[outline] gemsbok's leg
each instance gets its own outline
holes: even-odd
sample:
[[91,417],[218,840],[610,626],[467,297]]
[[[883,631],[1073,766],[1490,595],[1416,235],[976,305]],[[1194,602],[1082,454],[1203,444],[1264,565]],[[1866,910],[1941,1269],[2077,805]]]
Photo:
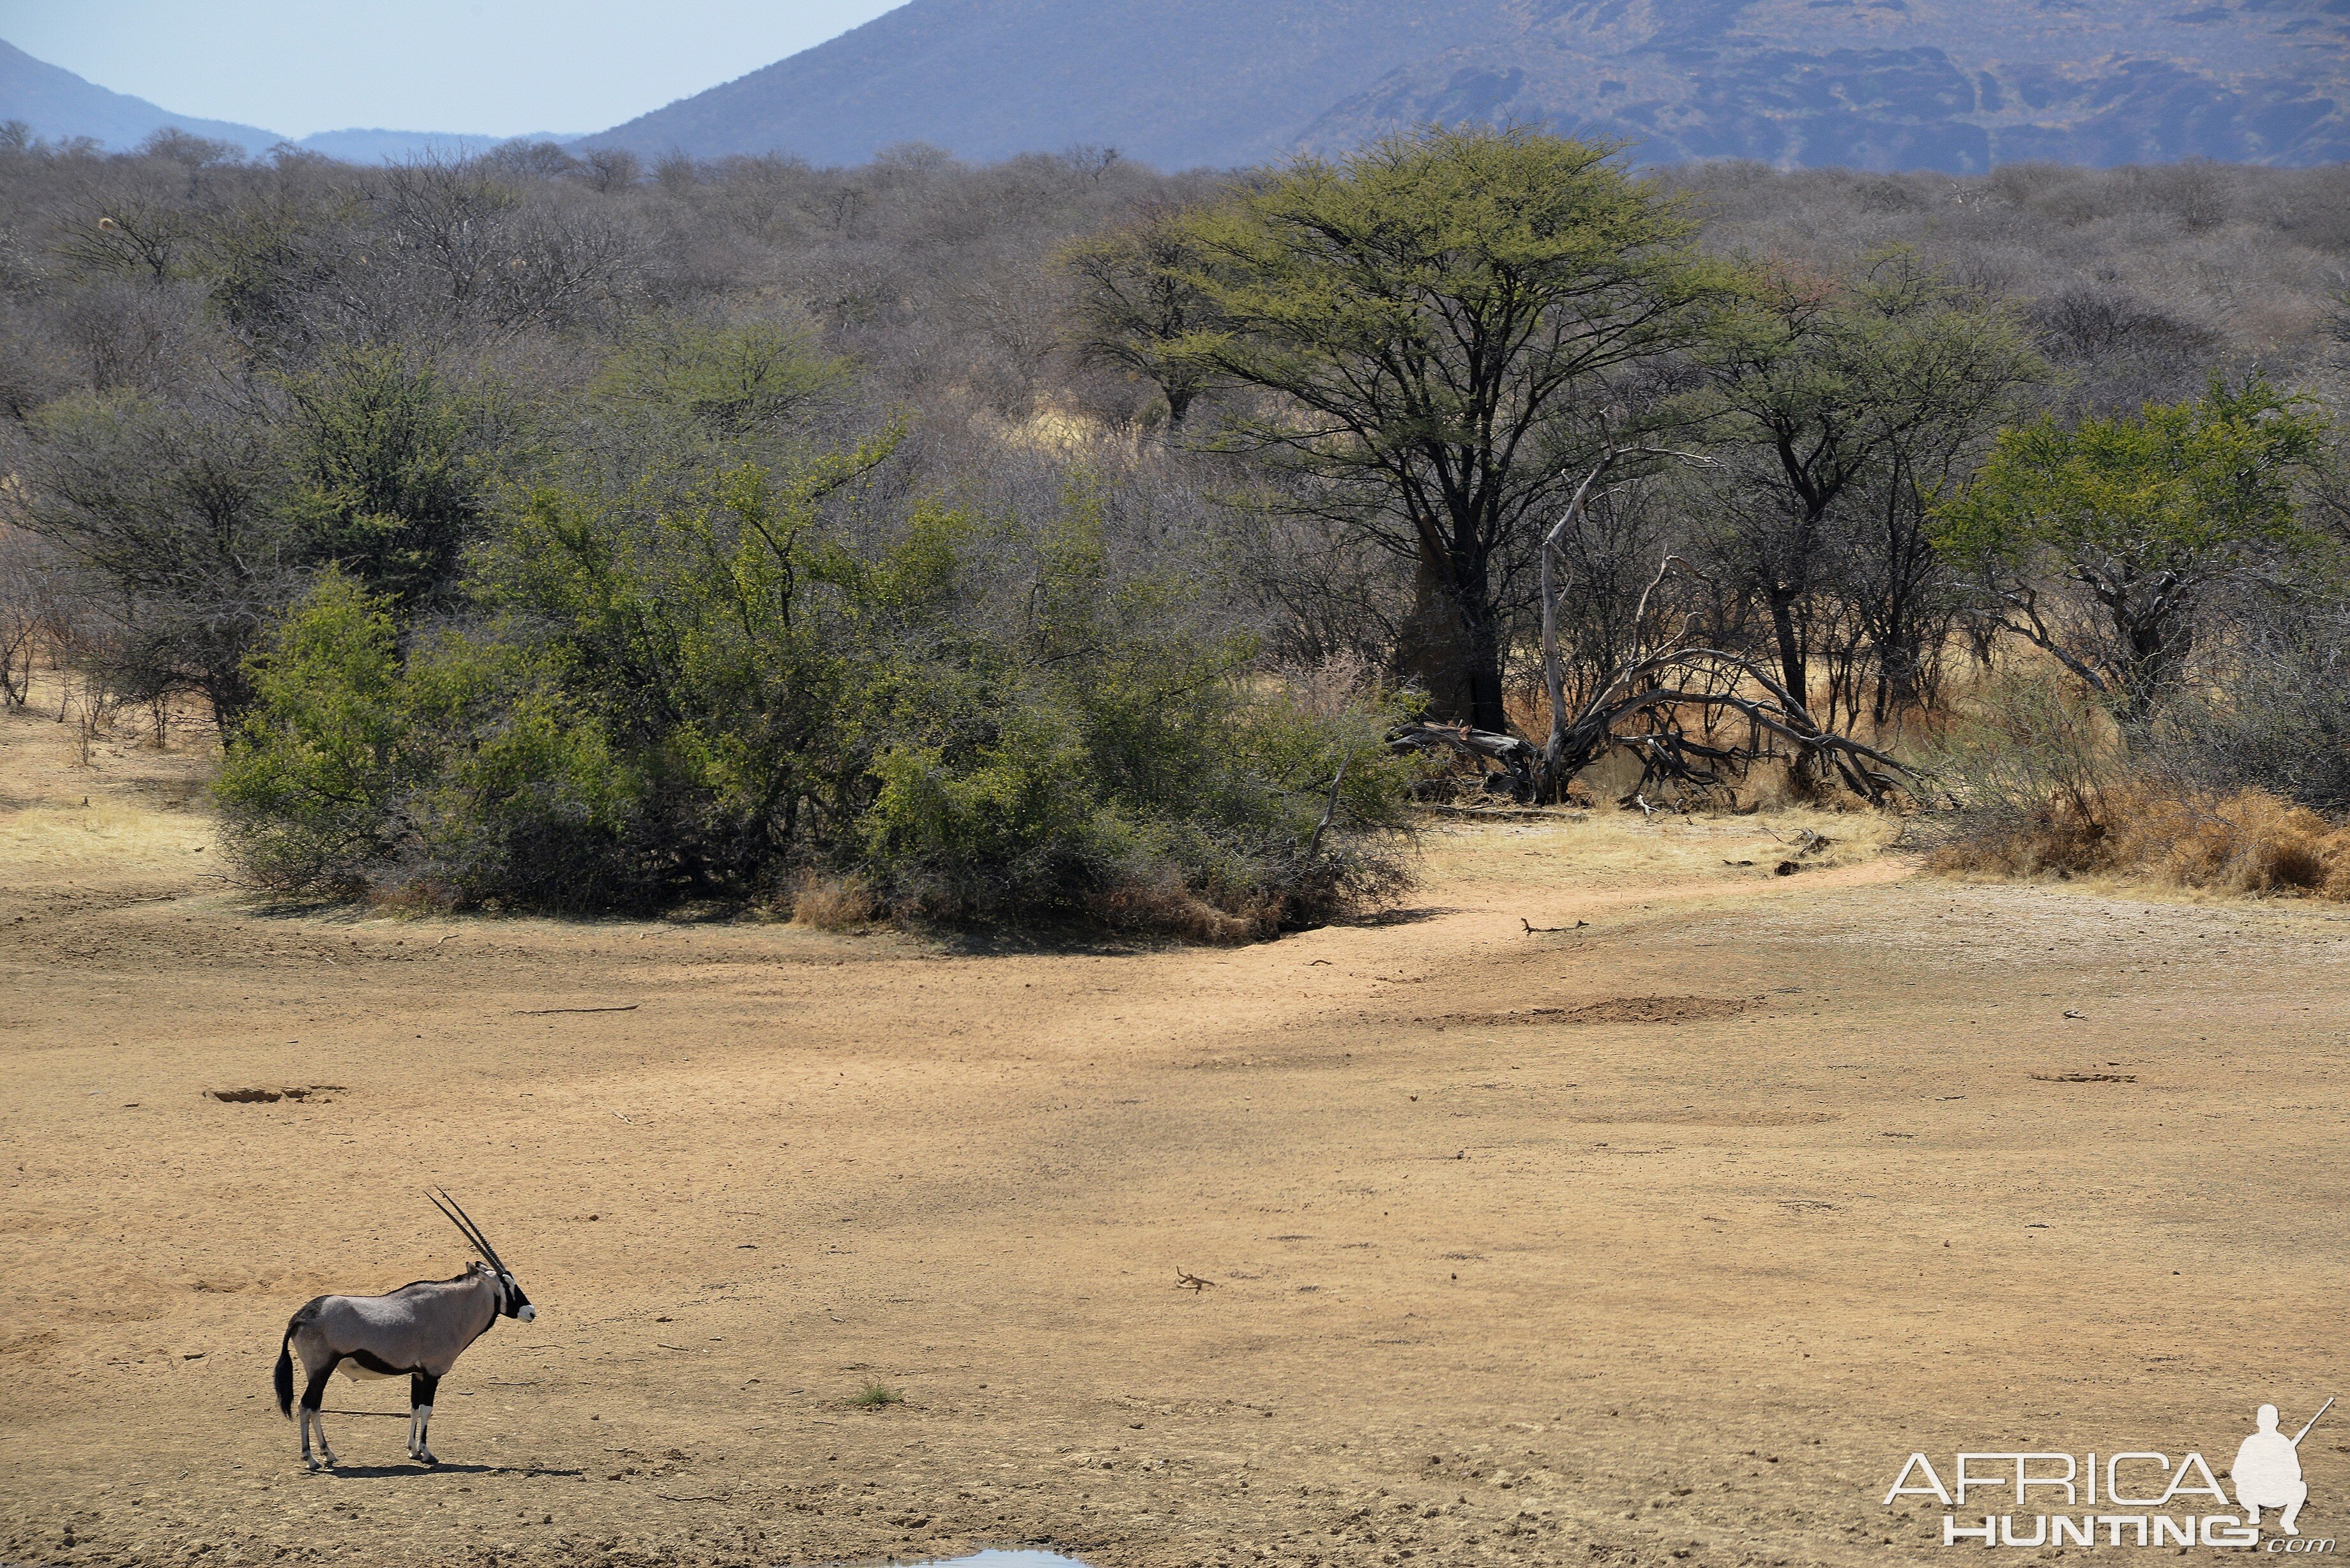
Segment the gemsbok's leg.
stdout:
[[319,1410],[312,1413],[312,1425],[317,1439],[318,1450],[324,1465],[330,1468],[339,1463],[332,1450],[323,1426],[323,1411]]
[[301,1401],[303,1419],[303,1459],[314,1470],[320,1468],[321,1460],[311,1456],[310,1432],[315,1428],[317,1434],[317,1447],[325,1466],[331,1467],[338,1462],[328,1443],[320,1417],[320,1408],[327,1386],[341,1358],[338,1356],[328,1359],[323,1366],[312,1370]]
[[439,1376],[418,1373],[411,1377],[411,1455],[424,1465],[438,1464],[428,1445],[429,1428]]

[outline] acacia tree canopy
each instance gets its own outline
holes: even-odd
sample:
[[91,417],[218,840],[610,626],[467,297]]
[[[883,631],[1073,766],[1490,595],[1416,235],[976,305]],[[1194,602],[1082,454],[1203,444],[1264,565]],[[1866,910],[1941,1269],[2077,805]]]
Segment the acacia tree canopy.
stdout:
[[1200,263],[1177,211],[1160,207],[1145,210],[1132,223],[1071,241],[1057,254],[1057,265],[1076,283],[1073,346],[1084,358],[1151,379],[1166,400],[1169,423],[1181,426],[1201,389],[1204,371],[1197,361],[1167,351],[1211,320],[1208,302],[1188,276]]
[[1216,379],[1267,396],[1235,400],[1227,438],[1307,479],[1303,504],[1336,514],[1415,566],[1416,607],[1398,661],[1441,714],[1502,729],[1505,581],[1526,559],[1542,514],[1575,483],[1566,472],[1592,439],[1612,372],[1693,342],[1729,286],[1729,269],[1697,254],[1694,222],[1654,187],[1623,169],[1611,144],[1562,139],[1524,129],[1430,129],[1387,139],[1336,162],[1308,158],[1183,221],[1195,258],[1179,275],[1211,305],[1217,319],[1165,350]]

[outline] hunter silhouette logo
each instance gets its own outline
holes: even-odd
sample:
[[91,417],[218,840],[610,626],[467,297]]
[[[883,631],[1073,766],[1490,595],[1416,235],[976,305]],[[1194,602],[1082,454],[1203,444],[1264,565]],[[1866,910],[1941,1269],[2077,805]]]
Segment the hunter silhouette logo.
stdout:
[[[2263,1403],[2253,1415],[2254,1430],[2239,1445],[2224,1488],[2200,1453],[2189,1451],[2173,1463],[2168,1454],[2145,1449],[2086,1454],[2018,1450],[1959,1452],[1947,1484],[1926,1454],[1912,1453],[1882,1501],[1890,1508],[1905,1497],[1932,1497],[1943,1505],[1942,1544],[2023,1547],[2114,1545],[2261,1548],[2262,1512],[2274,1510],[2276,1535],[2266,1541],[2265,1551],[2290,1553],[2332,1553],[2334,1541],[2303,1539],[2297,1520],[2310,1495],[2301,1462],[2302,1442],[2335,1401],[2330,1398],[2290,1438],[2281,1430],[2278,1407]],[[1986,1502],[1985,1492],[1999,1494],[2003,1511],[1968,1515],[1960,1511]],[[2087,1512],[2043,1512],[2052,1506]]]
[[2241,1444],[2231,1471],[2240,1507],[2245,1511],[2245,1523],[2257,1529],[2262,1508],[2282,1509],[2279,1527],[2287,1537],[2299,1535],[2295,1520],[2309,1493],[2300,1465],[2299,1445],[2334,1401],[2330,1397],[2298,1434],[2287,1440],[2278,1429],[2279,1412],[2274,1405],[2262,1404],[2256,1412],[2256,1430]]

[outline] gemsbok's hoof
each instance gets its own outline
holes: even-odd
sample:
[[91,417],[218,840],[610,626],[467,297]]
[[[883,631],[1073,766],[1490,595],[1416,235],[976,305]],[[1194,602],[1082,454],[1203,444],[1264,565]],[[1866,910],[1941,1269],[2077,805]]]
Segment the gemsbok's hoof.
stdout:
[[429,1451],[420,1450],[413,1456],[418,1462],[427,1467],[435,1467],[439,1462],[436,1457]]

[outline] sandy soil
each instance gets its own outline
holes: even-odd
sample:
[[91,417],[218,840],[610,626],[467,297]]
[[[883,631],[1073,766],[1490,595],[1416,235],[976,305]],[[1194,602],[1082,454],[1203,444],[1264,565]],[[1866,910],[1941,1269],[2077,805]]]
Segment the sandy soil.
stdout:
[[[0,717],[0,1557],[12,1562],[760,1563],[931,1558],[989,1543],[1052,1542],[1097,1564],[1856,1563],[1939,1553],[1940,1508],[1879,1504],[1912,1449],[2198,1448],[2221,1470],[2262,1398],[2298,1417],[2344,1385],[2347,919],[2314,905],[2164,902],[2139,892],[1950,883],[1923,876],[1868,818],[1464,822],[1430,837],[1423,890],[1395,918],[1236,950],[993,946],[764,926],[421,919],[267,911],[229,888],[196,784],[202,756],[119,741],[76,767],[59,725]],[[266,1387],[286,1317],[307,1297],[454,1272],[461,1248],[420,1191],[451,1187],[499,1241],[541,1311],[482,1340],[443,1387],[430,1473],[404,1461],[405,1384],[337,1382],[327,1424],[346,1468],[308,1477]],[[2305,1443],[2311,1536],[2350,1532],[2350,1417]],[[1818,869],[1768,875],[1801,825],[1846,840]],[[307,1097],[224,1104],[206,1090],[328,1086]],[[879,1411],[851,1402],[875,1382],[905,1395]]]

